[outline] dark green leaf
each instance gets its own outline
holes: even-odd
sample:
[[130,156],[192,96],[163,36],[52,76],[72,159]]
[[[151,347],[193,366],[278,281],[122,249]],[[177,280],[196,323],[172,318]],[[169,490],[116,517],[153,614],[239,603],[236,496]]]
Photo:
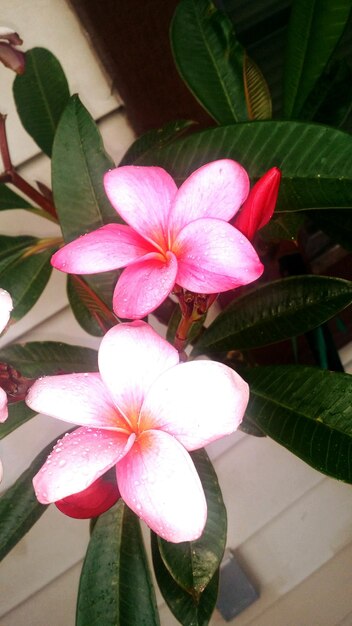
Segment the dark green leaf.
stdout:
[[242,421],[239,427],[239,430],[249,435],[255,436],[258,437],[264,437],[265,433],[260,429],[252,422],[245,416]]
[[188,593],[177,584],[165,566],[159,552],[157,536],[152,533],[152,553],[154,569],[159,588],[168,606],[178,621],[184,626],[207,626],[215,607],[218,592],[219,576],[217,571],[212,579],[203,592],[197,596],[193,596]]
[[206,525],[201,537],[196,541],[173,544],[158,537],[159,550],[165,566],[178,585],[194,597],[202,593],[213,577],[219,566],[225,549],[227,524],[226,512],[216,474],[210,460],[204,450],[200,450],[191,454],[202,482],[207,501],[208,513]]
[[255,62],[245,53],[244,56],[244,67],[243,71],[244,75],[244,86],[247,105],[248,115],[249,119],[253,120],[260,119],[270,119],[272,115],[272,106],[270,92],[264,76]]
[[284,240],[297,241],[298,234],[305,221],[305,215],[301,212],[288,212],[290,213],[277,212],[267,225],[260,230],[260,236],[266,241],[279,241]]
[[14,255],[8,258],[8,262],[6,266],[1,263],[0,276],[0,283],[3,288],[10,292],[14,303],[14,308],[11,314],[11,320],[16,321],[22,318],[34,305],[42,293],[50,277],[52,269],[50,260],[55,248],[51,248],[24,258]]
[[297,117],[308,96],[324,70],[343,32],[351,10],[351,0],[309,0],[296,0],[293,2],[288,34],[284,78],[284,117]]
[[194,170],[207,162],[221,158],[231,158],[240,162],[247,170],[254,181],[274,166],[280,167],[283,176],[280,188],[277,210],[286,211],[331,207],[352,207],[352,138],[349,134],[324,126],[299,122],[256,121],[206,130],[178,140],[171,145],[154,152],[152,160],[149,156],[142,163],[163,166],[180,183]]
[[248,119],[248,114],[244,89],[243,70],[243,61],[244,51],[241,45],[237,40],[231,22],[224,13],[216,9],[213,3],[208,0],[181,0],[177,6],[171,26],[171,39],[172,49],[176,66],[181,76],[193,94],[216,121],[221,124],[227,124]]
[[69,98],[69,89],[65,75],[59,62],[51,52],[43,48],[34,48],[26,52],[26,68],[24,74],[16,76],[13,86],[14,97],[19,116],[24,127],[38,145],[50,157],[57,124]]
[[120,166],[132,164],[137,165],[147,154],[151,154],[154,150],[168,145],[188,130],[194,123],[194,122],[186,120],[180,120],[175,122],[171,122],[158,129],[154,129],[144,134],[136,140],[128,150],[119,164]]
[[312,466],[323,473],[347,482],[352,482],[352,377],[346,374],[298,366],[281,366],[252,368],[243,374],[250,386],[251,396],[246,414],[249,420],[261,429],[268,435]]
[[352,282],[332,277],[312,276],[307,275],[290,277],[261,286],[247,294],[234,300],[214,321],[202,335],[196,347],[197,352],[203,350],[207,352],[249,349],[281,341],[306,332],[322,323],[333,316],[352,302]]
[[97,357],[97,351],[92,349],[59,342],[49,342],[30,342],[23,344],[17,344],[6,347],[0,350],[0,362],[8,363],[20,372],[24,376],[31,378],[35,378],[44,375],[52,375],[61,373],[82,372],[93,372],[98,370]]
[[27,406],[24,401],[20,401],[13,404],[8,405],[9,414],[8,418],[5,422],[0,424],[0,439],[5,437],[16,429],[23,424],[36,415],[37,414]]
[[85,331],[95,336],[103,336],[109,328],[118,323],[117,319],[103,301],[99,298],[86,281],[81,278],[74,275],[69,275],[67,285],[68,296],[71,307],[76,319]]
[[94,121],[77,96],[73,96],[69,101],[60,120],[54,141],[52,162],[53,174],[53,191],[55,204],[63,233],[66,242],[73,240],[78,236],[100,227],[105,223],[118,221],[118,216],[108,200],[103,187],[103,175],[115,165],[105,152],[99,131]]
[[8,553],[31,528],[45,511],[47,507],[38,502],[33,489],[32,480],[35,475],[44,463],[56,442],[57,438],[47,446],[42,451],[35,459],[30,466],[5,493],[0,499],[0,560],[4,558]]
[[317,226],[336,242],[342,246],[348,251],[352,252],[352,210],[340,210],[336,209],[332,210],[313,211],[309,212],[309,216]]
[[17,194],[4,184],[0,182],[0,210],[17,209],[31,209],[32,207],[24,198]]
[[153,586],[138,519],[121,500],[114,507],[100,517],[95,524],[84,562],[81,576],[77,607],[76,626],[128,626],[156,626],[160,625]]

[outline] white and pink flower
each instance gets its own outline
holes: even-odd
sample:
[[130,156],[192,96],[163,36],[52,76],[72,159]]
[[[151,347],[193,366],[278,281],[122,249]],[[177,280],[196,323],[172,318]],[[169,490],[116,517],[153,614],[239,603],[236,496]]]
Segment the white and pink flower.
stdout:
[[[11,311],[13,307],[12,299],[8,292],[3,289],[0,289],[0,333],[4,330],[9,320]],[[5,391],[0,387],[0,423],[2,423],[6,420],[8,416],[7,395]],[[0,482],[3,475],[3,470],[2,465],[0,460]]]
[[262,273],[263,267],[254,249],[246,237],[229,223],[246,199],[249,191],[249,178],[244,168],[234,160],[225,159],[208,163],[192,173],[178,189],[174,180],[164,169],[157,167],[124,166],[110,171],[105,175],[104,182],[106,192],[112,204],[127,225],[110,224],[81,237],[60,249],[52,258],[52,265],[65,273],[90,274],[126,267],[117,283],[113,298],[113,308],[118,317],[134,319],[142,318],[157,308],[171,292],[175,284],[198,294],[214,294],[232,289],[256,280]]
[[115,326],[103,338],[99,352],[99,373],[75,374],[45,377],[35,382],[28,393],[27,404],[34,410],[81,426],[60,440],[33,481],[37,497],[44,504],[58,501],[85,490],[111,467],[116,466],[118,488],[123,501],[159,535],[172,542],[194,540],[201,535],[206,521],[207,509],[203,488],[188,451],[195,450],[237,429],[243,417],[248,400],[248,386],[239,375],[223,364],[210,361],[198,361],[179,363],[178,351],[144,322],[137,321]]

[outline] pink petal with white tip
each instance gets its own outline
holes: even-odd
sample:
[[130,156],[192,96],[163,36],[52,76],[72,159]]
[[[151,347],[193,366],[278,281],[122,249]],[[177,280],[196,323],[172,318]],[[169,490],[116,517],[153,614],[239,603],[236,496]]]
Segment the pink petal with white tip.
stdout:
[[0,331],[1,333],[8,323],[10,317],[10,313],[13,309],[13,305],[11,297],[9,293],[3,289],[0,288]]
[[121,318],[134,319],[139,319],[144,317],[156,309],[162,303],[172,290],[174,286],[178,267],[175,255],[171,252],[166,252],[166,258],[158,254],[153,255],[149,255],[140,261],[126,268],[120,277],[116,285],[113,297],[113,308],[116,315]]
[[8,417],[8,400],[6,392],[0,387],[0,423],[3,423]]
[[235,431],[241,422],[249,399],[249,389],[247,384],[238,374],[228,367],[220,363],[205,360],[185,363],[171,369],[160,376],[150,389],[142,406],[140,422],[140,428],[155,428],[160,429],[176,437],[187,450],[194,450],[204,446],[211,442]]
[[225,291],[251,282],[259,278],[263,271],[263,266],[255,250],[248,240],[236,229],[226,222],[209,218],[205,218],[191,223],[184,227],[180,233],[173,247],[178,260],[178,270],[176,281],[181,286],[194,292],[203,293],[215,293]]
[[157,167],[124,166],[107,172],[104,178],[105,190],[112,204],[121,217],[142,236],[151,242],[156,243],[164,250],[167,233],[167,222],[171,204],[177,192],[177,187],[173,179],[164,169]]
[[244,168],[238,163],[229,159],[224,159],[211,162],[201,167],[188,177],[180,188],[171,210],[169,223],[171,232],[175,235],[187,224],[198,219],[208,217],[216,218],[228,221],[233,217],[248,195],[249,189],[249,178]]
[[55,268],[68,273],[91,274],[102,272],[124,267],[130,263],[151,252],[152,248],[148,242],[141,237],[130,226],[115,224],[108,224],[71,242],[56,252],[51,259],[51,263]]
[[33,484],[37,498],[42,504],[48,504],[84,490],[121,459],[128,451],[133,444],[136,435],[128,436],[124,434],[105,430],[82,427],[71,433],[64,436],[56,445],[43,466],[33,479]]
[[206,501],[201,483],[190,456],[176,439],[161,431],[148,431],[140,435],[129,452],[117,465],[117,475],[118,485],[122,498],[131,509],[144,520],[149,527],[160,536],[167,540],[175,543],[195,540],[201,535],[206,521],[207,511]]
[[39,413],[43,413],[62,420],[85,426],[91,426],[97,428],[121,429],[126,430],[126,423],[114,405],[113,401],[98,373],[75,373],[64,375],[43,377],[35,382],[31,387],[26,398],[26,404],[31,408]]
[[180,362],[177,350],[161,337],[147,324],[141,321],[136,321],[129,323],[121,324],[109,330],[103,339],[99,351],[99,367],[102,378],[119,409],[137,424],[140,408],[145,396],[151,385],[160,374]]

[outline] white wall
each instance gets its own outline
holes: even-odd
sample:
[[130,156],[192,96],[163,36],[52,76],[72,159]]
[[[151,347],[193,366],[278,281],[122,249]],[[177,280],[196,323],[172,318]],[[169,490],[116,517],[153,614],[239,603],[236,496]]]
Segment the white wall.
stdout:
[[[260,590],[260,599],[234,621],[239,626],[349,626],[352,622],[351,578],[352,536],[352,487],[323,477],[272,441],[237,434],[210,449],[218,472],[229,514],[228,548],[235,550]],[[0,626],[74,626],[75,600],[80,568],[88,537],[87,523],[68,519],[51,506],[41,519],[0,565]],[[72,11],[63,0],[1,0],[1,20],[4,25],[12,26],[24,38],[25,48],[44,45],[57,55],[67,73],[72,92],[77,91],[94,117],[100,119],[107,150],[117,162],[133,138],[116,96],[111,94],[111,89]],[[67,307],[64,276],[55,272],[50,284],[34,309],[1,340],[1,345],[15,338],[22,341],[52,339],[96,347],[99,342],[82,331]],[[63,430],[63,424],[44,416],[38,416],[1,442],[0,454],[4,464],[5,475],[2,490],[9,486],[44,445]],[[0,111],[7,112],[11,151],[15,162],[21,164],[21,173],[30,180],[39,179],[50,185],[49,164],[20,126],[15,113],[11,95],[12,74],[0,66]],[[0,213],[0,233],[54,235],[55,227],[23,212],[8,211]],[[160,598],[162,626],[172,626],[176,624]],[[351,347],[343,350],[344,362],[352,361]],[[213,626],[226,624],[216,612],[212,620]]]

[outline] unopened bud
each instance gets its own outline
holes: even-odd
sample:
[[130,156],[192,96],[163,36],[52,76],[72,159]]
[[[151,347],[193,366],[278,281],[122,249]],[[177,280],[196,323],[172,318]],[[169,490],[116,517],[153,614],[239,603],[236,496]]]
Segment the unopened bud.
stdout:
[[89,487],[82,491],[64,498],[55,502],[56,507],[67,516],[78,519],[87,519],[97,517],[112,507],[120,497],[120,494],[116,482],[109,480],[108,477],[102,476],[92,483]]
[[264,174],[257,182],[250,191],[248,196],[241,209],[232,222],[232,224],[246,236],[251,241],[257,231],[267,224],[273,215],[277,200],[281,176],[281,172],[276,166]]
[[23,74],[25,69],[25,54],[14,47],[24,43],[17,33],[6,27],[0,27],[0,60],[5,66],[19,74]]

